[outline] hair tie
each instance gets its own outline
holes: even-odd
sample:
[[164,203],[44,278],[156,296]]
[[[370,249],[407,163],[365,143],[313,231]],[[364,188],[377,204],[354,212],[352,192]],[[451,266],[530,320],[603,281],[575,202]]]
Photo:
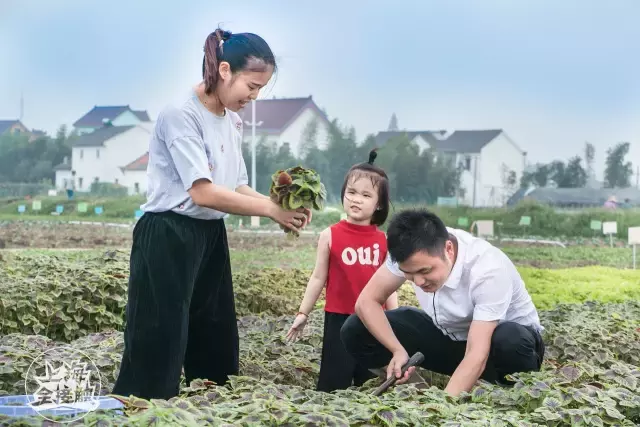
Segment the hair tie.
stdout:
[[374,149],[370,151],[369,157],[368,164],[373,165],[374,162],[377,156],[377,152],[375,151],[378,150],[374,148]]
[[216,36],[219,40],[218,43],[218,47],[221,49],[225,41],[229,40],[231,38],[232,34],[231,32],[218,29],[218,30],[215,31]]

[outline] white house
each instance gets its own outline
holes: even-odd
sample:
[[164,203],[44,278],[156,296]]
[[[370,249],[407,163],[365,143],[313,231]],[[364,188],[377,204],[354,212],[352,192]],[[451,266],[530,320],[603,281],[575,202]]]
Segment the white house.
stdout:
[[12,120],[0,120],[0,135],[4,134],[23,135],[28,136],[30,141],[33,141],[41,137],[47,136],[44,131],[33,129],[29,130],[19,119],[14,119]]
[[151,121],[147,112],[143,110],[132,110],[128,104],[124,106],[96,106],[73,124],[74,129],[80,134],[90,133],[102,127],[105,122],[109,122],[114,126],[130,126],[142,123],[147,123]]
[[[326,148],[329,121],[324,113],[320,110],[311,97],[306,98],[298,98],[266,99],[256,101],[256,112],[257,122],[262,122],[256,129],[256,139],[266,138],[267,143],[274,143],[278,147],[285,143],[289,144],[293,154],[298,157],[300,151],[300,147],[305,137],[305,131],[311,126],[315,127],[315,142],[319,148]],[[119,182],[129,188],[131,193],[146,193],[147,185],[147,177],[146,170],[148,162],[148,153],[146,150],[123,165],[119,165],[122,175]],[[252,111],[250,104],[238,113],[245,123],[243,131],[243,142],[251,142],[251,133]],[[249,168],[251,159],[245,159]]]
[[147,190],[147,168],[149,156],[148,152],[147,152],[126,165],[120,168],[122,173],[122,177],[121,184],[125,186],[129,189],[129,194],[145,194]]
[[68,183],[72,178],[72,172],[71,163],[67,157],[65,157],[62,163],[54,167],[55,175],[55,188],[61,190],[66,189]]
[[475,207],[493,207],[504,206],[509,198],[517,189],[526,165],[526,153],[502,130],[464,130],[451,132],[441,131],[387,131],[378,133],[376,137],[378,144],[382,145],[392,137],[405,134],[423,150],[428,149],[433,149],[437,156],[444,156],[450,160],[452,165],[462,168],[461,185],[461,193],[457,195],[460,204]]
[[[256,139],[266,138],[267,143],[275,143],[278,148],[285,143],[288,143],[294,156],[299,157],[306,131],[311,127],[315,127],[315,142],[318,148],[322,149],[326,148],[327,143],[328,127],[330,123],[326,115],[309,96],[305,98],[283,98],[261,99],[256,101],[256,123],[261,123],[256,128]],[[253,121],[251,104],[247,104],[239,113],[244,122],[244,129],[243,142],[251,143],[252,133],[251,125]]]
[[[123,107],[96,107],[75,123],[75,128],[81,134],[72,147],[72,158],[55,167],[57,188],[64,189],[69,179],[74,179],[76,191],[90,191],[92,182],[108,182],[126,186],[131,194],[145,193],[147,189],[148,146],[154,123],[148,120],[147,112],[131,110],[127,105]],[[268,143],[275,143],[278,147],[285,143],[289,144],[294,155],[298,156],[303,141],[310,128],[315,128],[315,142],[319,148],[326,148],[329,121],[310,96],[306,98],[265,99],[256,101],[256,110],[257,122],[262,122],[256,129],[256,137],[261,138],[266,137]],[[243,137],[245,142],[251,142],[251,104],[239,112],[245,124]]]
[[111,183],[129,186],[129,194],[146,191],[146,175],[144,181],[131,181],[131,176],[126,176],[123,168],[148,151],[149,142],[153,128],[153,123],[149,122],[136,125],[122,126],[113,126],[108,124],[89,133],[85,133],[75,140],[72,149],[71,161],[66,160],[55,168],[56,172],[56,188],[64,189],[68,180],[72,178],[72,170],[75,174],[74,179],[76,191],[83,192],[90,191],[92,182]]

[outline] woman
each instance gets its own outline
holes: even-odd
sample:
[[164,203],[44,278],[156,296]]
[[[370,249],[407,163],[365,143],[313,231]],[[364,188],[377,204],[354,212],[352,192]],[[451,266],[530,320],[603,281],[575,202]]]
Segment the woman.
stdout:
[[168,399],[178,394],[183,363],[187,382],[199,377],[222,384],[238,372],[239,343],[227,237],[223,218],[228,214],[268,217],[282,226],[298,231],[310,220],[310,210],[286,211],[248,186],[247,172],[241,149],[242,137],[242,121],[236,111],[258,96],[259,90],[267,84],[275,69],[275,58],[267,43],[254,33],[233,34],[218,29],[206,39],[202,82],[192,89],[184,100],[163,110],[159,115],[149,149],[147,202],[141,207],[144,212],[133,232],[125,334],[125,346],[119,375],[112,393],[120,395]]

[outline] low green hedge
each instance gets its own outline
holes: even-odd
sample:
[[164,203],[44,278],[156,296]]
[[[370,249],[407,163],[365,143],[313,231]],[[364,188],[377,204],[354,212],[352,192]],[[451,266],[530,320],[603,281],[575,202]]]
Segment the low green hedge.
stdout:
[[[602,237],[602,233],[589,229],[592,220],[617,222],[618,231],[617,238],[626,239],[628,227],[640,226],[640,209],[622,209],[614,211],[603,209],[587,209],[572,211],[559,211],[548,206],[530,202],[525,202],[513,208],[480,208],[396,205],[392,210],[389,220],[396,211],[412,207],[427,207],[439,215],[448,226],[458,227],[458,218],[467,218],[470,226],[475,220],[491,220],[495,221],[494,232],[497,236],[536,236],[549,238]],[[100,218],[103,220],[128,218],[134,221],[135,213],[145,201],[143,196],[109,197],[91,197],[80,192],[72,202],[63,197],[41,197],[42,209],[38,215],[46,217],[56,210],[58,203],[65,206],[63,217],[67,216],[96,219],[94,206],[102,206],[104,211]],[[312,228],[322,229],[340,220],[342,209],[338,205],[335,209],[327,209],[322,212],[313,212]],[[9,215],[19,218],[18,207],[21,204],[27,205],[25,215],[30,216],[34,214],[31,208],[31,201],[13,198],[0,201],[0,214]],[[240,219],[246,228],[250,225],[250,218],[232,215],[226,220],[229,225],[238,226]],[[531,225],[526,227],[518,225],[522,216],[531,216]],[[77,202],[86,202],[89,210],[85,213],[77,212]],[[273,222],[265,218],[260,218],[260,226],[276,226]],[[381,229],[386,229],[387,222]]]

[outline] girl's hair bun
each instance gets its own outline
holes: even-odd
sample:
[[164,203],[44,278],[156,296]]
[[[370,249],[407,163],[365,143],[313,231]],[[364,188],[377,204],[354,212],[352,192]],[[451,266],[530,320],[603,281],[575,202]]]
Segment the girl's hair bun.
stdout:
[[374,149],[370,151],[369,156],[368,163],[371,165],[373,165],[374,162],[377,157],[377,154],[376,149]]

